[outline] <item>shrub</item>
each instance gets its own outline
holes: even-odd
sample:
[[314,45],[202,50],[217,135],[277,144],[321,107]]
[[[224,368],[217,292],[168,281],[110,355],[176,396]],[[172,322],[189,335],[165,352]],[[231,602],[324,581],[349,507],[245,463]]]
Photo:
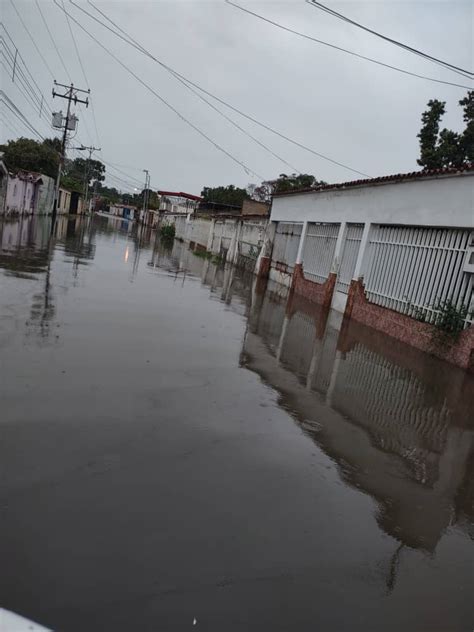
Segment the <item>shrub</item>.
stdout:
[[176,232],[174,224],[166,224],[161,227],[161,237],[166,240],[172,240],[175,238],[175,234]]

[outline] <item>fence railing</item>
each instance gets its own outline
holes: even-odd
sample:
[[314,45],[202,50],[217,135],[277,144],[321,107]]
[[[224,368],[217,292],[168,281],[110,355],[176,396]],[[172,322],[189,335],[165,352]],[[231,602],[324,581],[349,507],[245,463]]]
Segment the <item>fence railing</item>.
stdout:
[[279,264],[285,266],[287,272],[293,271],[298,251],[299,244],[302,231],[302,224],[278,222],[276,229],[272,255],[272,265]]
[[[457,229],[387,226],[373,226],[369,240],[367,256],[367,270],[364,280],[368,298],[373,302],[428,322],[433,322],[438,311],[437,307],[445,301],[450,301],[458,310],[464,305],[472,309],[473,280],[471,275],[463,271],[471,231],[467,229]],[[472,313],[466,317],[466,325],[472,323]]]
[[348,293],[349,286],[354,274],[357,259],[359,252],[364,226],[363,224],[348,224],[346,230],[337,280],[336,289],[341,292]]
[[331,271],[340,224],[320,223],[322,224],[309,223],[303,249],[303,268],[305,276],[320,283],[325,281]]

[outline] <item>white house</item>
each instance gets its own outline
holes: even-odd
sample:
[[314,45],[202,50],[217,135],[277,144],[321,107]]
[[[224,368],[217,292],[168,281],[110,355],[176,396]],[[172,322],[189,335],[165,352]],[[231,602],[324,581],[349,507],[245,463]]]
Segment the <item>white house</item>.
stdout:
[[469,366],[470,338],[474,339],[474,307],[473,288],[474,266],[474,164],[459,169],[451,168],[431,170],[322,186],[309,190],[282,193],[273,197],[268,236],[260,261],[271,279],[316,302],[340,312],[423,349],[428,348],[428,330],[421,331],[419,325],[434,323],[445,305],[449,305],[464,318],[466,341],[461,354],[453,349],[451,361],[465,367]]
[[186,214],[193,213],[197,207],[201,199],[199,196],[182,192],[162,191],[158,191],[160,198],[159,210],[162,212]]

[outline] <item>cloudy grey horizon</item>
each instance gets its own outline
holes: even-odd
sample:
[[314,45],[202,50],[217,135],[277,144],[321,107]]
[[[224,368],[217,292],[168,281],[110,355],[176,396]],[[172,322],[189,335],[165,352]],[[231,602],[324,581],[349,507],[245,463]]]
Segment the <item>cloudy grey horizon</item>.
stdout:
[[[457,103],[468,91],[407,76],[284,32],[221,1],[209,2],[105,2],[93,3],[155,56],[196,83],[260,121],[320,153],[372,177],[416,170],[421,113],[430,99],[436,98],[448,102],[442,126],[462,130],[462,111]],[[239,131],[162,68],[86,16],[67,0],[63,6],[95,37],[174,108],[233,157],[237,163],[206,140],[152,94],[71,21],[86,78],[82,72],[63,11],[51,0],[38,0],[70,78],[66,74],[34,1],[14,0],[18,10],[57,81],[90,88],[98,135],[91,108],[76,108],[80,126],[72,144],[101,146],[95,157],[108,162],[106,184],[128,192],[144,181],[143,168],[150,171],[152,188],[199,193],[204,186],[234,185],[243,186],[293,171],[312,174],[328,182],[354,180],[361,176],[294,146],[215,102],[216,106],[286,162],[281,161]],[[329,3],[332,8],[374,29],[470,71],[474,65],[473,31],[474,12],[472,2],[352,2]],[[252,2],[242,0],[239,4],[285,26],[401,68],[438,79],[469,85],[469,80],[378,39],[308,5],[304,0]],[[65,109],[65,104],[51,97],[53,78],[24,29],[10,1],[2,2],[2,20],[52,110]],[[43,136],[54,135],[47,120],[41,118],[2,65],[2,88]],[[32,137],[10,111],[2,107],[1,142],[20,134]],[[79,5],[103,20],[88,2]]]

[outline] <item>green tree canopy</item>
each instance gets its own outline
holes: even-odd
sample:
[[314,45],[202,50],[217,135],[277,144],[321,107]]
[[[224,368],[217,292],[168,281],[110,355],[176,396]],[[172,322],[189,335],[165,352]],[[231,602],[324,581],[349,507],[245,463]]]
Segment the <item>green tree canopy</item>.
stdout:
[[83,191],[86,180],[88,181],[89,188],[95,180],[100,183],[104,181],[105,177],[105,165],[101,162],[97,160],[90,160],[79,157],[73,160],[66,161],[63,171],[61,182],[62,186],[68,189],[78,191]]
[[474,91],[469,91],[466,97],[458,102],[463,109],[463,119],[465,123],[465,129],[459,133],[445,128],[440,131],[440,121],[446,110],[446,103],[435,99],[428,102],[428,108],[422,115],[422,126],[418,136],[420,143],[420,157],[417,161],[419,165],[427,169],[447,167],[459,167],[474,161]]
[[41,142],[23,137],[16,140],[9,140],[6,145],[1,145],[0,150],[4,152],[4,161],[8,169],[14,172],[21,170],[37,172],[55,178],[57,175],[59,160],[60,143],[59,139],[46,139]]
[[249,185],[248,189],[253,199],[260,201],[269,202],[273,194],[302,189],[312,188],[325,183],[319,180],[315,176],[308,174],[280,174],[277,179],[264,181],[259,185]]
[[211,187],[204,187],[201,193],[202,198],[207,202],[211,202],[236,206],[242,206],[243,200],[249,198],[249,196],[246,189],[236,187],[232,184],[227,186]]

